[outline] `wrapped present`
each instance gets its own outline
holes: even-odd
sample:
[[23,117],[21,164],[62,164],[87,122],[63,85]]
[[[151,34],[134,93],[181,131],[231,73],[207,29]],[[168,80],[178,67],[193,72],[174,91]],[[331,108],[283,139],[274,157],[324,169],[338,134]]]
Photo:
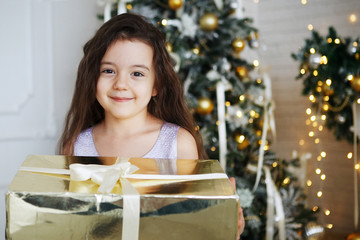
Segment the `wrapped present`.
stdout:
[[30,155],[24,162],[10,185],[6,194],[6,239],[62,239],[139,239],[143,240],[158,239],[236,239],[238,218],[239,199],[217,160],[191,160],[147,159],[138,158],[124,159],[109,157],[88,157],[50,156]]

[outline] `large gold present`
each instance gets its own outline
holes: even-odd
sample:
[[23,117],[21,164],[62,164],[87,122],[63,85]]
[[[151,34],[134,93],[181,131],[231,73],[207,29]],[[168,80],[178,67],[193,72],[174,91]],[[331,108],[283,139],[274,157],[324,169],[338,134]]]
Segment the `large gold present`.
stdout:
[[[120,159],[108,157],[79,157],[30,155],[24,162],[9,187],[6,196],[6,239],[60,239],[131,239],[121,234],[125,228],[137,233],[140,240],[183,239],[193,240],[200,239],[236,239],[238,218],[239,199],[219,164],[218,160],[179,160],[130,158],[128,162],[139,168],[134,174],[129,174],[126,180],[139,193],[139,210],[125,208],[125,186],[123,181],[117,181],[111,188],[109,193],[100,193],[98,184],[90,180],[76,181],[67,174],[71,165],[79,165],[101,167],[111,167]],[[139,223],[138,227],[132,225],[132,221],[137,218]],[[132,202],[132,194],[130,194],[130,205]],[[135,176],[141,176],[138,180]],[[133,216],[128,215],[129,211]]]

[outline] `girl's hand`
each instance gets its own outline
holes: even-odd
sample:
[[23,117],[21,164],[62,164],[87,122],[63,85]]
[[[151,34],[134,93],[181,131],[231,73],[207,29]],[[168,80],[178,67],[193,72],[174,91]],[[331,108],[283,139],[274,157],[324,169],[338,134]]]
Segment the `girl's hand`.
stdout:
[[[238,232],[237,239],[240,239],[240,236],[244,230],[245,225],[244,214],[243,216],[243,211],[240,205],[239,206],[239,215],[238,228]],[[234,177],[232,177],[228,179],[230,180],[230,181],[236,192],[236,182]]]

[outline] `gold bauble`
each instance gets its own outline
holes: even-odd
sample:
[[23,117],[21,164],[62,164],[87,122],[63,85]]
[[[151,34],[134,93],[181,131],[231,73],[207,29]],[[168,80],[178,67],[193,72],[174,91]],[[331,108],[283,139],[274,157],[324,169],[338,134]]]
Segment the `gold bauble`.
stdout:
[[355,91],[360,92],[360,75],[358,76],[354,76],[353,80],[351,82],[351,86]]
[[170,8],[170,9],[175,10],[179,9],[183,4],[183,1],[181,0],[169,0],[168,3],[168,4]]
[[207,31],[211,31],[215,30],[218,26],[218,18],[215,14],[211,13],[206,13],[208,14],[203,15],[200,20],[200,26],[203,30]]
[[244,40],[240,38],[236,38],[233,42],[232,45],[234,49],[234,51],[238,53],[242,51],[245,47],[245,40]]
[[246,148],[250,145],[250,143],[242,133],[237,131],[234,135],[235,140],[238,144],[238,149],[241,150],[245,149]]
[[334,89],[330,86],[326,84],[325,83],[322,87],[322,92],[323,90],[324,95],[329,96],[333,95],[334,93]]
[[172,52],[173,51],[173,47],[171,43],[167,42],[166,44],[166,48],[168,52]]
[[246,139],[245,139],[240,143],[238,143],[238,148],[239,150],[243,150],[247,148],[250,144],[250,142]]
[[347,240],[360,240],[360,234],[358,233],[354,233],[350,234],[347,238]]
[[210,98],[204,97],[202,97],[198,99],[198,107],[196,108],[196,112],[201,115],[205,115],[209,114],[213,111],[214,107],[214,105]]
[[244,78],[248,76],[248,71],[246,67],[244,66],[238,66],[236,69],[236,71],[238,75],[240,78]]

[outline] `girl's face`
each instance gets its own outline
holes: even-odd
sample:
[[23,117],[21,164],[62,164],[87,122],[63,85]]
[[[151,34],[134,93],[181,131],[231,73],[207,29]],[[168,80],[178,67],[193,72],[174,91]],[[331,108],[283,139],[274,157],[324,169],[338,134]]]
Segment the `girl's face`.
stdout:
[[157,92],[154,88],[155,76],[153,62],[153,51],[151,47],[144,43],[136,40],[132,41],[124,40],[118,40],[110,45],[101,61],[100,70],[100,75],[97,84],[97,88],[96,97],[98,101],[105,110],[105,118],[125,119],[147,113],[147,106],[152,96],[156,96]]

